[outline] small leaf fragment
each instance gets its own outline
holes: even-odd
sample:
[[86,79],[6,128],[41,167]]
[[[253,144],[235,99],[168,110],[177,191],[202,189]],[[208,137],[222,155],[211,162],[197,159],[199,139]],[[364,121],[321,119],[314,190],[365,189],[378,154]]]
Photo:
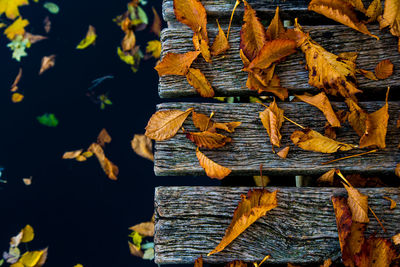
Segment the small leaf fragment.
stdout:
[[129,228],[129,229],[138,233],[143,236],[150,236],[148,237],[154,236],[154,222],[142,222],[142,223],[135,225]]
[[56,55],[51,55],[49,56],[45,56],[42,58],[40,72],[39,70],[39,75],[40,75],[47,70],[53,67],[54,67],[55,63],[55,59]]
[[97,138],[97,143],[102,147],[104,147],[106,143],[110,143],[112,140],[111,136],[109,134],[105,128],[103,128],[100,132]]
[[397,204],[394,200],[388,197],[384,196],[383,198],[389,201],[390,201],[390,208],[391,210],[395,208]]
[[286,146],[286,147],[280,150],[277,154],[279,157],[285,159],[287,156],[289,152],[290,147],[288,146]]

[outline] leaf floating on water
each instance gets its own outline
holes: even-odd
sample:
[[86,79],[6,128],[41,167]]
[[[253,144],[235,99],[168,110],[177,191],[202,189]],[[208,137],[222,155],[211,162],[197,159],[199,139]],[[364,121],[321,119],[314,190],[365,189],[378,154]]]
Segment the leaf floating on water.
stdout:
[[31,45],[32,44],[37,43],[37,42],[48,39],[49,38],[41,35],[34,35],[28,32],[25,32],[24,37],[24,39],[27,39]]
[[45,32],[48,33],[49,33],[51,29],[51,22],[48,16],[43,20],[45,21],[43,21]]
[[168,110],[158,111],[154,114],[153,114],[148,123],[145,129],[146,129],[145,135],[154,140],[159,141],[165,140],[175,136],[175,135],[181,127],[183,123],[194,108],[190,108],[185,111],[177,110]]
[[228,227],[226,231],[225,235],[215,249],[208,254],[208,256],[221,251],[243,232],[253,223],[269,211],[277,206],[277,192],[279,191],[270,192],[265,189],[254,189],[248,191],[247,197],[242,194],[241,199],[233,215],[231,223]]
[[385,79],[389,77],[393,74],[393,68],[394,66],[392,62],[388,59],[384,60],[383,60],[378,63],[375,69],[375,74],[378,79]]
[[53,113],[46,113],[41,116],[36,117],[39,123],[46,126],[51,127],[56,127],[58,124],[59,123],[58,120]]
[[370,71],[362,69],[356,69],[356,73],[360,73],[361,74],[368,79],[373,80],[378,80],[378,79],[372,71]]
[[282,137],[280,133],[280,129],[284,120],[283,116],[284,112],[284,110],[279,108],[276,103],[274,98],[274,100],[267,109],[266,109],[262,112],[259,113],[259,116],[264,127],[267,131],[268,134],[270,138],[271,144],[280,147],[280,141]]
[[131,142],[132,149],[133,149],[135,153],[142,157],[146,158],[152,161],[154,161],[154,156],[152,150],[153,145],[151,139],[148,137],[144,135],[139,134],[135,134],[134,137]]
[[218,21],[217,19],[218,33],[211,47],[211,53],[214,57],[215,56],[219,55],[230,49],[230,46],[227,38]]
[[225,146],[225,144],[231,142],[231,138],[228,137],[221,134],[216,133],[207,131],[202,131],[204,132],[190,132],[186,133],[186,137],[193,142],[200,148],[205,148],[212,149],[219,148]]
[[24,178],[22,179],[24,184],[27,186],[30,186],[32,183],[32,176],[28,177],[30,178]]
[[27,243],[33,240],[34,238],[34,231],[32,227],[28,224],[21,230],[22,232],[22,237],[21,242],[23,243]]
[[91,45],[96,41],[97,37],[97,35],[95,29],[92,25],[89,25],[89,28],[85,38],[77,45],[76,49],[84,49]]
[[123,39],[121,44],[123,52],[124,51],[128,51],[133,50],[136,44],[136,38],[135,34],[133,30],[127,30],[125,35]]
[[231,170],[227,168],[216,163],[208,158],[197,148],[196,153],[196,155],[202,168],[205,170],[207,176],[211,178],[215,178],[220,180],[224,178],[230,174]]
[[55,59],[56,55],[49,55],[51,56],[46,56],[42,58],[40,72],[39,70],[39,75],[40,75],[47,70],[53,67],[54,67],[55,63]]
[[191,65],[200,53],[200,51],[191,51],[184,54],[168,53],[164,56],[162,60],[157,64],[155,68],[160,76],[169,75],[181,75],[183,76],[187,74]]
[[9,91],[14,92],[18,90],[18,84],[22,76],[22,68],[19,68],[19,71],[11,87],[11,90]]
[[189,84],[194,87],[199,94],[203,97],[213,97],[215,93],[211,85],[204,75],[199,69],[189,68],[188,72],[186,73],[186,77]]
[[114,164],[106,157],[102,148],[99,144],[95,143],[92,143],[90,147],[89,146],[88,151],[92,152],[97,158],[102,168],[109,179],[113,180],[117,180],[117,176],[119,172],[119,171],[118,167]]

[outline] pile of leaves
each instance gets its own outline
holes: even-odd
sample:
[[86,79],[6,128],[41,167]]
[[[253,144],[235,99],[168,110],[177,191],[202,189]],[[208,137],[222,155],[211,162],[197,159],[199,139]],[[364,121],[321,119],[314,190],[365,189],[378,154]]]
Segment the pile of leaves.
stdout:
[[135,256],[140,257],[146,260],[154,260],[154,243],[146,241],[146,243],[142,243],[144,238],[150,238],[154,236],[154,215],[151,220],[151,221],[147,222],[143,222],[133,226],[128,229],[133,232],[128,236],[132,238],[132,242],[128,242],[130,253]]

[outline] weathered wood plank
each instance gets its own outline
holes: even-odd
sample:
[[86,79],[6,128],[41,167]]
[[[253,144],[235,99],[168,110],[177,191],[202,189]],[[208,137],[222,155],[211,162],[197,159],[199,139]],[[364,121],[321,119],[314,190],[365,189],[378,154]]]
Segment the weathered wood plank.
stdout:
[[[269,188],[269,190],[278,189],[278,207],[270,211],[251,226],[223,251],[209,257],[205,257],[219,242],[223,236],[227,227],[230,223],[233,213],[240,199],[240,194],[246,194],[250,188],[240,187],[157,187],[155,193],[156,228],[155,239],[155,262],[160,264],[177,263],[191,263],[202,254],[205,261],[212,263],[228,262],[234,260],[259,261],[268,254],[272,256],[268,263],[309,263],[322,261],[328,258],[337,259],[341,256],[334,212],[331,200],[331,196],[346,195],[344,188]],[[370,222],[367,228],[367,235],[377,232],[377,236],[390,237],[399,232],[400,208],[389,210],[389,202],[381,197],[387,196],[399,203],[400,199],[400,188],[372,188],[359,190],[369,196],[369,204],[379,218],[383,220],[387,233],[383,232],[375,219],[370,214]]]
[[[400,153],[397,147],[399,143],[399,131],[396,127],[396,121],[399,116],[400,102],[389,102],[389,109],[390,116],[386,142],[387,148],[375,153],[326,165],[321,165],[322,162],[349,155],[367,151],[367,149],[357,149],[343,153],[327,154],[305,151],[293,145],[290,139],[291,134],[296,130],[301,129],[285,120],[281,129],[282,139],[282,147],[290,145],[290,152],[285,160],[272,153],[270,141],[258,115],[265,108],[258,104],[166,103],[158,105],[158,110],[169,109],[178,109],[185,110],[190,107],[194,107],[196,112],[207,114],[215,111],[214,119],[220,122],[241,121],[242,125],[237,128],[234,134],[226,134],[232,138],[232,142],[217,150],[202,150],[207,157],[222,165],[232,169],[232,175],[257,175],[259,171],[259,165],[263,163],[263,171],[270,174],[290,174],[294,175],[311,174],[320,174],[334,167],[344,171],[362,173],[393,173],[396,165],[400,160]],[[196,146],[180,132],[174,138],[156,143],[155,150],[155,164],[154,168],[156,175],[204,175],[204,171],[199,164],[195,154]],[[304,126],[309,127],[322,133],[326,121],[322,113],[313,106],[300,102],[293,103],[278,103],[278,106],[285,110],[285,116],[294,120]],[[346,123],[338,132],[336,140],[352,144],[359,144],[359,138],[351,127]],[[384,102],[364,102],[359,104],[369,112],[377,110],[382,106]],[[183,125],[187,131],[197,131],[189,117]],[[344,103],[331,103],[335,110],[347,109]]]
[[[329,51],[336,53],[355,51],[359,52],[357,67],[373,71],[378,62],[384,59],[390,59],[395,66],[400,66],[400,54],[397,50],[397,40],[387,32],[383,33],[376,27],[371,27],[372,33],[377,34],[381,37],[380,41],[346,27],[347,26],[314,26],[304,27],[305,31],[310,31],[311,37]],[[247,73],[241,71],[243,65],[239,55],[240,27],[232,27],[230,41],[231,49],[223,56],[215,58],[211,64],[207,63],[201,58],[197,59],[193,66],[200,69],[211,83],[217,95],[223,96],[246,95],[257,95],[256,91],[251,90],[246,87]],[[307,90],[312,91],[319,90],[308,84],[308,72],[304,67],[304,55],[299,51],[277,66],[277,72],[280,78],[282,86],[288,88],[292,94]],[[168,28],[163,30],[161,37],[164,55],[168,52],[182,53],[193,50],[192,37],[192,32],[187,28]],[[161,98],[189,96],[198,96],[194,88],[189,85],[184,76],[160,76],[159,87],[159,94]],[[359,87],[366,94],[386,89],[388,85],[398,89],[400,82],[400,68],[395,68],[394,74],[386,80],[372,81],[363,77],[362,75],[358,75]],[[212,40],[216,34],[215,28],[209,31]]]

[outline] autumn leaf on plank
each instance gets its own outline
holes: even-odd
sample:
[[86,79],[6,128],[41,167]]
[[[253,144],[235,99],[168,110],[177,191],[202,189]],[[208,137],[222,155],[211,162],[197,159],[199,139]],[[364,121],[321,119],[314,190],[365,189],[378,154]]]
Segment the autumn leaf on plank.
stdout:
[[279,108],[276,103],[274,98],[274,100],[267,109],[266,109],[262,112],[259,113],[259,116],[264,127],[267,131],[268,134],[270,138],[271,144],[280,147],[280,141],[282,137],[280,133],[280,129],[284,120],[283,116],[284,110]]
[[248,267],[248,264],[245,262],[239,260],[235,260],[235,261],[230,262],[225,265],[225,267]]
[[230,174],[231,170],[216,163],[208,158],[197,148],[196,153],[196,155],[202,168],[205,170],[207,176],[211,178],[215,178],[220,180],[224,178]]
[[271,22],[266,31],[266,38],[267,40],[271,40],[280,39],[280,38],[286,31],[282,22],[280,19],[279,12],[279,6],[277,6],[275,13],[275,15]]
[[154,156],[152,150],[153,145],[151,139],[148,137],[144,135],[140,134],[135,134],[134,137],[131,142],[131,146],[135,153],[142,157],[146,158],[152,161],[154,161]]
[[159,141],[165,140],[175,136],[175,135],[181,127],[183,123],[194,108],[190,108],[185,111],[177,110],[166,110],[158,111],[154,114],[153,114],[148,123],[145,129],[146,129],[145,135],[150,138]]
[[366,11],[366,10],[362,1],[363,0],[344,0],[344,1],[352,6],[357,10],[363,13],[367,12]]
[[226,231],[225,235],[215,249],[208,254],[208,256],[221,251],[258,219],[263,216],[269,211],[277,206],[277,192],[279,191],[270,192],[265,189],[254,189],[248,191],[247,197],[242,194],[241,196],[241,200],[235,210],[231,223],[228,227]]
[[[288,97],[288,90],[280,85],[280,81],[279,77],[275,74],[274,75],[273,70],[268,70],[267,72],[262,72],[261,71],[259,75],[257,75],[249,71],[248,78],[246,83],[246,87],[253,90],[257,90],[259,92],[257,93],[267,92],[272,93],[276,96],[283,101],[285,99]],[[270,71],[273,73],[271,78],[269,78],[270,76]],[[273,64],[271,68],[275,68]],[[263,84],[268,83],[265,85]]]
[[287,147],[286,147],[282,149],[278,152],[277,151],[277,155],[281,158],[285,159],[287,156],[289,152],[290,148],[288,145]]
[[336,169],[331,169],[322,175],[317,179],[317,183],[320,184],[326,184],[333,185],[335,172],[336,172]]
[[109,179],[113,180],[117,180],[117,176],[119,172],[119,171],[118,167],[114,164],[106,157],[102,148],[99,144],[95,143],[92,143],[90,147],[89,146],[88,151],[92,152],[97,158],[102,168],[106,174]]
[[161,61],[157,64],[155,68],[160,76],[169,75],[178,75],[185,76],[188,71],[190,66],[200,53],[200,51],[192,51],[182,54],[168,53],[163,57]]
[[372,80],[378,80],[378,79],[372,71],[370,71],[362,69],[356,69],[356,73],[362,74],[365,78]]
[[368,196],[365,195],[361,193],[355,188],[351,186],[349,186],[344,183],[343,184],[348,193],[348,197],[347,202],[352,214],[352,221],[363,223],[367,223],[369,222],[368,213]]
[[212,149],[219,148],[225,146],[225,144],[231,142],[231,138],[228,137],[221,134],[216,133],[214,132],[204,131],[202,132],[188,132],[186,133],[186,137],[193,142],[200,148],[205,148]]
[[394,66],[392,62],[388,59],[384,60],[383,60],[378,63],[375,69],[375,74],[378,79],[385,79],[389,77],[393,74],[393,70]]
[[203,114],[194,112],[193,110],[192,115],[192,119],[195,126],[196,127],[201,131],[209,131],[214,133],[215,129],[219,129],[224,130],[230,133],[234,132],[236,127],[240,126],[242,122],[230,122],[224,123],[216,122],[211,119],[207,116]]
[[382,12],[382,7],[381,0],[373,0],[366,11],[365,14],[369,19],[365,22],[368,23],[370,23],[375,21],[381,16]]
[[382,197],[385,199],[389,201],[390,203],[390,207],[389,207],[391,210],[395,208],[397,205],[397,203],[392,199],[388,197]]
[[186,73],[186,77],[189,84],[194,87],[199,94],[203,97],[213,97],[215,93],[211,85],[204,75],[199,69],[189,68],[188,72]]
[[340,151],[347,151],[355,148],[355,146],[336,141],[327,137],[326,137],[315,131],[310,129],[305,129],[301,131],[296,131],[291,135],[291,139],[294,144],[305,150],[313,151],[317,152],[326,153],[334,153]]
[[390,31],[392,35],[398,37],[398,50],[400,53],[400,26],[399,28],[400,22],[400,2],[397,0],[385,0],[384,6],[384,10],[382,18],[379,22],[380,24],[380,28],[382,29],[389,26],[390,27]]
[[356,132],[360,137],[364,135],[365,129],[366,121],[368,114],[368,113],[358,106],[358,104],[353,100],[349,98],[348,97],[345,101],[350,111],[348,118],[349,123]]
[[217,19],[218,33],[211,47],[211,54],[214,56],[216,56],[223,53],[229,49],[230,47],[227,38],[218,21]]
[[355,257],[355,265],[362,267],[373,267],[390,266],[393,260],[396,258],[397,254],[396,250],[390,240],[390,239],[379,238],[374,236],[370,236],[363,244],[360,252]]
[[332,127],[341,127],[340,122],[337,117],[330,103],[328,98],[324,92],[322,92],[314,96],[306,95],[307,94],[301,95],[294,95],[298,98],[304,102],[305,102],[316,107],[323,112],[327,120]]
[[358,20],[357,15],[352,5],[348,4],[346,1],[338,0],[312,0],[309,4],[308,9],[325,16],[331,19],[343,24],[360,32],[366,34],[379,40],[379,37],[370,33],[365,24],[362,23]]

